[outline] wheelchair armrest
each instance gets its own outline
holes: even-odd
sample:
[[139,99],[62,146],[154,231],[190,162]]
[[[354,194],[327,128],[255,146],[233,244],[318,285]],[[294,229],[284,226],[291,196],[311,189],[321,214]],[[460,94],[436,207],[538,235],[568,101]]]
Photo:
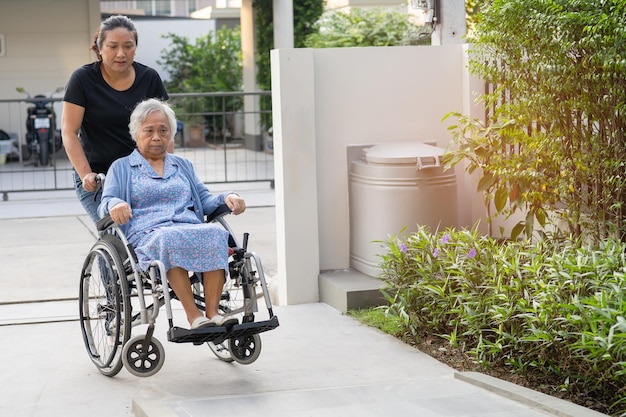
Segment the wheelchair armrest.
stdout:
[[231,213],[231,211],[227,205],[225,204],[221,204],[223,205],[218,206],[213,212],[206,215],[206,222],[209,223],[218,218]]
[[[212,213],[206,215],[206,222],[211,222],[216,219],[223,216],[231,213],[231,211],[226,204],[222,204],[215,209]],[[111,218],[110,214],[108,214],[96,222],[96,226],[98,231],[103,231],[111,227],[115,223]]]
[[98,231],[103,231],[109,228],[115,223],[112,219],[109,213],[105,216],[96,222],[96,226]]

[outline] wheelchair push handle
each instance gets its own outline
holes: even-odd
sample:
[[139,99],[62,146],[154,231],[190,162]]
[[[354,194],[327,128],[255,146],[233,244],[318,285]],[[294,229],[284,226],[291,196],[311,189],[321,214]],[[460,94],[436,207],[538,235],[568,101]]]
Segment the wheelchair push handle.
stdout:
[[96,179],[95,179],[97,186],[95,191],[94,192],[94,198],[93,196],[94,203],[97,199],[97,194],[98,192],[103,186],[105,178],[105,174],[104,173],[100,173],[96,175]]
[[243,236],[243,251],[246,252],[247,252],[248,241],[249,237],[249,233],[245,232]]

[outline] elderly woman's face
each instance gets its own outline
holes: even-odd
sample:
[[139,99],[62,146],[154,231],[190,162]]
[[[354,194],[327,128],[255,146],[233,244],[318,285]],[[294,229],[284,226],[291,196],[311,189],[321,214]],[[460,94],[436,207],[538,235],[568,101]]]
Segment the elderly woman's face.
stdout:
[[143,156],[147,158],[164,158],[171,136],[171,132],[169,122],[167,117],[162,111],[156,111],[149,114],[141,125],[136,140],[138,149]]

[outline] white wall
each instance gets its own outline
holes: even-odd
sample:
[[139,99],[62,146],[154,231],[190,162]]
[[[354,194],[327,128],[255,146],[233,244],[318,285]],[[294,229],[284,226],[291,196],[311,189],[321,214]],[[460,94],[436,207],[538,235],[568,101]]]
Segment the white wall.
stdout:
[[[279,304],[293,304],[318,301],[317,277],[320,271],[350,268],[347,146],[352,145],[381,143],[395,141],[433,141],[440,147],[447,147],[451,136],[447,129],[453,120],[442,123],[441,118],[450,111],[464,112],[474,107],[468,100],[474,95],[467,90],[475,86],[465,70],[465,47],[461,45],[444,46],[320,49],[289,49],[272,51],[273,102],[277,216]],[[461,181],[459,201],[463,204],[473,200],[475,187]],[[464,207],[466,220],[478,217],[471,203]]]
[[325,8],[329,10],[346,8],[355,7],[363,8],[370,7],[370,8],[379,7],[395,8],[405,6],[404,2],[401,0],[326,0]]
[[[89,50],[94,34],[101,22],[100,0],[0,0],[0,33],[5,37],[5,52],[0,58],[0,99],[20,99],[26,97],[15,90],[19,85],[32,94],[49,94],[59,87],[64,87],[74,69],[95,59],[95,55]],[[165,80],[168,76],[157,62],[161,55],[161,51],[169,46],[169,42],[160,36],[170,31],[192,39],[215,31],[215,21],[198,19],[150,20],[134,19],[139,35],[139,45],[136,57],[137,61],[155,68]],[[0,129],[19,134],[23,141],[25,127],[26,105],[0,103]],[[57,102],[55,109],[60,123],[61,104]],[[54,97],[62,97],[62,92]]]
[[190,42],[194,43],[196,38],[211,33],[215,33],[215,20],[199,19],[153,19],[135,18],[134,22],[139,35],[139,42],[135,60],[143,64],[151,67],[158,71],[162,79],[166,80],[170,77],[164,70],[162,66],[156,62],[160,60],[162,51],[170,47],[170,41],[161,37],[169,33],[174,33],[179,36],[189,38]]
[[[16,87],[21,86],[34,95],[52,93],[57,87],[63,87],[73,70],[91,59],[89,49],[92,36],[100,22],[99,0],[66,0],[62,1],[24,0],[2,0],[0,4],[0,31],[5,37],[6,54],[0,57],[0,97],[4,99],[24,98],[25,96],[15,91]],[[26,113],[25,106],[0,104],[0,128],[8,132],[19,132],[24,129]],[[61,113],[58,105],[56,113]]]

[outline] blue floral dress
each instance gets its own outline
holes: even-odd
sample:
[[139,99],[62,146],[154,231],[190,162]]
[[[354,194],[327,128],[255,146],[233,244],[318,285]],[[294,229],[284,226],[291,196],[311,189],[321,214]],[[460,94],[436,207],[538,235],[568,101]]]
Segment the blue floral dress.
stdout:
[[191,185],[187,179],[166,154],[163,178],[159,176],[145,159],[138,169],[133,169],[131,175],[131,205],[133,215],[127,233],[127,238],[134,248],[141,268],[147,270],[152,260],[161,260],[167,270],[178,266],[188,271],[201,272],[223,269],[228,272],[228,231],[219,225],[202,223],[193,211],[190,189]]

